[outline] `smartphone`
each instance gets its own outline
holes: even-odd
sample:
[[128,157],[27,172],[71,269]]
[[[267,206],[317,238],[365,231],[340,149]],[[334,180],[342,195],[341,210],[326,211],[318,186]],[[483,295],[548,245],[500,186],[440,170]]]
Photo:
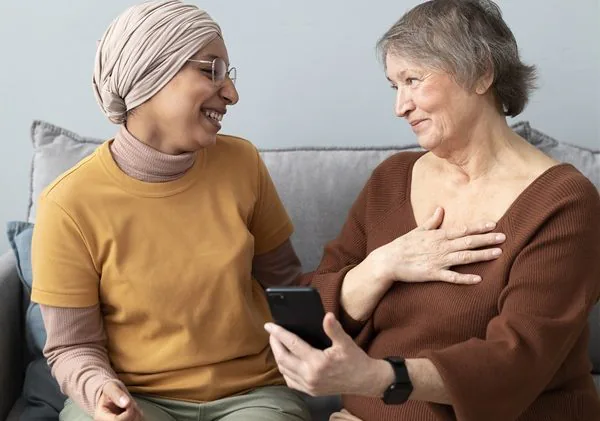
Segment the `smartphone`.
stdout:
[[318,292],[315,288],[309,287],[274,287],[266,289],[267,298],[273,318],[275,323],[298,336],[306,342],[315,348],[323,350],[331,346],[331,341],[325,333],[323,329],[323,321],[325,314],[323,306]]

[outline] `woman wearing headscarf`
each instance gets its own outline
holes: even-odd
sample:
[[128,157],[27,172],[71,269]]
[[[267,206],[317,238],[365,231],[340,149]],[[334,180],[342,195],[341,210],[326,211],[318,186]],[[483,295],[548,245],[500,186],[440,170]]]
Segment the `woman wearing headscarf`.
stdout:
[[[152,1],[129,8],[111,24],[98,45],[93,78],[94,92],[104,114],[120,127],[117,135],[51,184],[40,197],[33,243],[33,300],[40,303],[48,337],[44,351],[53,374],[68,397],[61,420],[139,420],[142,416],[147,420],[295,420],[308,418],[307,409],[297,393],[287,388],[272,355],[263,325],[270,317],[262,286],[289,284],[299,275],[301,267],[289,240],[293,228],[255,146],[243,139],[218,134],[227,108],[239,100],[220,27],[202,9],[176,1]],[[427,253],[414,257],[415,250],[428,250],[439,232],[429,231],[441,223],[439,213],[408,240],[414,258],[415,278],[430,270],[430,279],[451,273],[446,268],[450,259],[432,259]],[[478,247],[498,243],[490,228],[479,224],[469,228],[469,233],[480,233]],[[488,249],[472,256],[473,261],[493,258]],[[462,275],[448,281],[473,282],[472,276]]]
[[[130,7],[111,24],[98,45],[93,78],[94,93],[103,111],[120,128],[116,136],[54,182],[41,195],[33,242],[34,290],[31,298],[41,304],[48,337],[45,352],[54,375],[68,398],[61,420],[142,420],[149,420],[196,419],[200,412],[205,419],[240,420],[294,420],[310,418],[301,398],[283,384],[261,326],[270,316],[260,283],[285,283],[296,277],[300,266],[288,240],[293,228],[255,147],[241,138],[217,135],[227,108],[239,100],[220,28],[205,11],[178,1],[154,1]],[[268,257],[280,256],[274,263]]]

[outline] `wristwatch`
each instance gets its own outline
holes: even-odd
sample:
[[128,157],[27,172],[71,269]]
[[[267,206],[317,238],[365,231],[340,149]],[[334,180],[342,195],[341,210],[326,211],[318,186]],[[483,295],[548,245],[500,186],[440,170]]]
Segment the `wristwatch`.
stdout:
[[408,374],[404,359],[397,357],[388,357],[383,359],[392,365],[395,375],[395,381],[385,391],[382,399],[385,404],[392,405],[397,405],[402,404],[407,401],[413,390],[413,386]]

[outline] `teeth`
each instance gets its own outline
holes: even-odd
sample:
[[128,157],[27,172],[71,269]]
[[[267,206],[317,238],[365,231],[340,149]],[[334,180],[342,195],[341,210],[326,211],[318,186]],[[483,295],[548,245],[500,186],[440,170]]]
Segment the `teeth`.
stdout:
[[207,117],[219,122],[222,121],[224,115],[213,110],[205,110],[204,113]]

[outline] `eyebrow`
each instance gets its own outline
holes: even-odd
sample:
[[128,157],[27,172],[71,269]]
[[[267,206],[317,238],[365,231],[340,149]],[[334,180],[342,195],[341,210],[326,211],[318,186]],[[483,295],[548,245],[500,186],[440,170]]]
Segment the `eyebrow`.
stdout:
[[[418,72],[414,69],[410,68],[406,69],[404,69],[396,73],[396,74],[400,80],[401,79],[404,77],[405,77],[406,73],[411,72]],[[386,72],[386,76],[387,80],[393,83],[393,82],[387,74]]]

